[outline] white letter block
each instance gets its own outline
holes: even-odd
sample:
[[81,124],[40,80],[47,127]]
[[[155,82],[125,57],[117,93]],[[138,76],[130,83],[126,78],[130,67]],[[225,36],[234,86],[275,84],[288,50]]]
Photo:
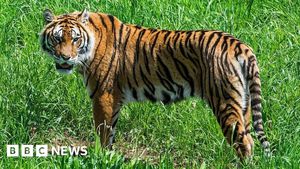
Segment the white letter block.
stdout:
[[18,157],[19,155],[19,145],[7,145],[7,157]]
[[33,157],[33,151],[34,153],[33,146],[34,145],[21,145],[22,158],[23,157]]
[[36,145],[36,156],[39,157],[47,157],[48,155],[48,146],[46,145]]

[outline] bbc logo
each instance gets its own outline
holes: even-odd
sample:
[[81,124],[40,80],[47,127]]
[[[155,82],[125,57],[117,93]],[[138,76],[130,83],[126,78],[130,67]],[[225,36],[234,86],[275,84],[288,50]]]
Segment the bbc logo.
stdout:
[[[19,149],[19,145],[7,145],[7,157],[20,157],[18,156],[27,157],[33,157],[34,153],[34,146],[32,145],[21,145],[21,150],[20,152]],[[36,145],[35,148],[36,149],[35,153],[36,153],[35,155],[39,157],[46,157],[48,154],[48,146],[46,145]],[[21,152],[21,155],[20,153]]]
[[20,145],[7,145],[7,157],[20,157],[18,156],[25,157],[34,157],[32,156],[41,157],[47,157],[49,154],[50,152],[50,155],[58,155],[62,156],[69,155],[74,156],[74,155],[78,156],[79,155],[83,156],[87,155],[87,147],[85,146],[76,146],[78,147],[72,146],[62,146],[52,147],[48,148],[48,145]]

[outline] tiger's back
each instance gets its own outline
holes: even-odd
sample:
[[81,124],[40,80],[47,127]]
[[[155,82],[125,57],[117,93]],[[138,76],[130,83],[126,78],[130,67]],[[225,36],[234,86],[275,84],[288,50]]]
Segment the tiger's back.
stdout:
[[[127,102],[149,100],[154,102],[161,101],[166,104],[192,96],[205,99],[212,109],[228,142],[235,147],[239,156],[243,157],[251,155],[254,144],[250,132],[251,110],[253,113],[254,127],[263,146],[267,151],[269,145],[263,132],[261,109],[261,91],[259,73],[256,58],[251,48],[229,34],[218,31],[172,31],[146,28],[134,25],[124,24],[113,16],[99,13],[87,13],[73,14],[75,17],[89,15],[86,24],[79,23],[88,34],[89,40],[82,40],[94,47],[90,51],[88,59],[84,60],[81,66],[84,79],[93,103],[95,126],[99,129],[104,145],[111,145],[114,138],[115,128],[119,115],[119,111],[122,105]],[[102,124],[111,126],[112,131],[106,131]]]

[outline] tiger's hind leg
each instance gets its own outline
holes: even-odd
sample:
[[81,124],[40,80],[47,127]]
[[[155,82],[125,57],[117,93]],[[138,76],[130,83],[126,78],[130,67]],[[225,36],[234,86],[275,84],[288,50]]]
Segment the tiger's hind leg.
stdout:
[[252,152],[251,149],[251,143],[250,143],[246,132],[242,109],[234,104],[230,103],[229,103],[222,107],[225,107],[219,113],[219,123],[222,129],[222,131],[228,143],[233,146],[236,150],[237,153],[240,158],[244,158],[250,156]]
[[244,111],[245,127],[246,134],[249,142],[251,146],[251,149],[254,150],[254,142],[252,137],[250,133],[251,127],[251,108],[250,99],[246,99],[248,100],[247,103],[246,110]]

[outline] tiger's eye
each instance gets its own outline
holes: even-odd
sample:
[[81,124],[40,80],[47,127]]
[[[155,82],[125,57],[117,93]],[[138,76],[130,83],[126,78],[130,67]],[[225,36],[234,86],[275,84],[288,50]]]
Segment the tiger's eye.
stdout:
[[79,39],[79,37],[75,37],[73,40],[73,42],[77,42]]
[[59,42],[61,38],[58,32],[55,32],[53,35],[55,40],[58,42]]

